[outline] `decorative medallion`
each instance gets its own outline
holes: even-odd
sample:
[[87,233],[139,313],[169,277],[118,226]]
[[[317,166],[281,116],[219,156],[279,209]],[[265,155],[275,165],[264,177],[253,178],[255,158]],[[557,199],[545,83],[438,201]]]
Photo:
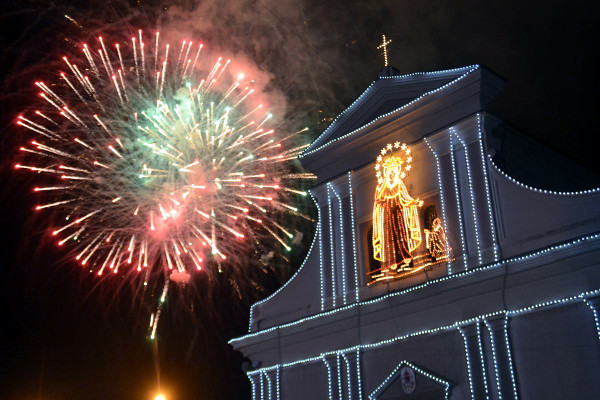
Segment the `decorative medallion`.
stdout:
[[416,388],[416,377],[413,369],[408,366],[401,367],[400,376],[403,390],[406,394],[410,394],[414,392]]

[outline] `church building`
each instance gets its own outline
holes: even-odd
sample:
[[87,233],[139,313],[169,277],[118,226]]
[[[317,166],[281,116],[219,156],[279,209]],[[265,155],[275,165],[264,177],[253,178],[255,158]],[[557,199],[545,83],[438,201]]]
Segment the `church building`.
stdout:
[[304,167],[319,178],[310,192],[318,209],[316,232],[306,259],[293,277],[275,293],[252,306],[248,333],[229,342],[253,362],[247,374],[252,386],[252,400],[324,399],[359,400],[600,399],[600,187],[577,192],[561,192],[523,182],[510,171],[535,168],[545,184],[560,175],[568,177],[583,171],[558,154],[534,142],[486,110],[505,82],[486,67],[474,65],[456,69],[400,75],[394,68],[386,66],[375,81],[299,157]]

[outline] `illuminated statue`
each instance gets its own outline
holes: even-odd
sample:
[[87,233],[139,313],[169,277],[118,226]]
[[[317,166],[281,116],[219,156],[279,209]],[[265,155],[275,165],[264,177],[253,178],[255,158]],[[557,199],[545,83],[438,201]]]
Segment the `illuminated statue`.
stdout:
[[381,261],[383,269],[402,270],[410,269],[413,258],[411,254],[422,243],[418,209],[423,205],[423,201],[411,198],[402,180],[410,170],[412,158],[406,145],[396,142],[393,147],[401,149],[401,155],[383,158],[387,152],[392,150],[391,144],[382,150],[375,167],[377,171],[378,183],[376,190],[373,214],[373,253],[375,259]]
[[443,259],[447,259],[449,251],[446,235],[440,219],[436,217],[431,224],[431,229],[424,229],[426,237],[426,246],[429,251],[432,258],[435,261]]

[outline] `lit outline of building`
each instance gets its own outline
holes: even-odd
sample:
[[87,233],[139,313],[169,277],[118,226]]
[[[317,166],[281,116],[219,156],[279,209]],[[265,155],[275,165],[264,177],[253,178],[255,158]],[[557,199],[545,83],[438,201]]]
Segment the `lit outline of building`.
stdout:
[[[300,157],[304,166],[319,177],[311,193],[320,214],[311,248],[299,271],[278,291],[252,306],[249,333],[229,342],[261,366],[247,372],[253,388],[253,400],[309,398],[374,399],[409,395],[398,392],[398,370],[410,366],[417,377],[417,390],[430,390],[447,399],[592,398],[600,396],[600,382],[592,378],[600,366],[600,324],[597,310],[600,296],[600,188],[576,192],[560,192],[531,187],[505,173],[493,160],[500,148],[492,132],[503,122],[486,111],[488,105],[501,89],[504,81],[485,67],[476,65],[450,70],[400,75],[391,67],[384,68],[379,78],[314,141]],[[438,265],[402,279],[368,285],[368,236],[375,180],[372,165],[383,144],[397,141],[408,143],[415,154],[415,169],[406,181],[413,196],[427,199],[441,217],[455,257],[449,264]],[[563,353],[552,352],[552,345],[565,347]]]

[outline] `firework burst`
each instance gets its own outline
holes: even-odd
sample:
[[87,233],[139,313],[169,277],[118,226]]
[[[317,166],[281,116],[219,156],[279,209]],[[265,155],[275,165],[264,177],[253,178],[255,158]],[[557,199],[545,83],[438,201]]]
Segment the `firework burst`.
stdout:
[[161,43],[158,31],[147,43],[140,30],[129,40],[116,43],[100,36],[93,45],[81,44],[81,53],[63,57],[64,69],[55,83],[35,82],[42,100],[39,109],[19,115],[17,124],[31,131],[35,137],[20,150],[25,153],[24,161],[14,167],[46,176],[34,190],[42,198],[35,210],[56,209],[50,231],[59,246],[69,246],[75,260],[98,275],[124,273],[139,276],[146,282],[156,273],[187,277],[191,271],[242,267],[246,255],[261,242],[272,248],[274,244],[288,250],[293,233],[281,222],[285,213],[298,214],[293,197],[307,195],[293,183],[300,175],[290,171],[289,164],[305,146],[294,147],[292,137],[303,131],[281,135],[272,123],[272,117],[263,105],[255,103],[252,82],[241,74],[234,77],[227,71],[230,61],[220,58],[203,69],[203,44],[186,40],[175,48]]

